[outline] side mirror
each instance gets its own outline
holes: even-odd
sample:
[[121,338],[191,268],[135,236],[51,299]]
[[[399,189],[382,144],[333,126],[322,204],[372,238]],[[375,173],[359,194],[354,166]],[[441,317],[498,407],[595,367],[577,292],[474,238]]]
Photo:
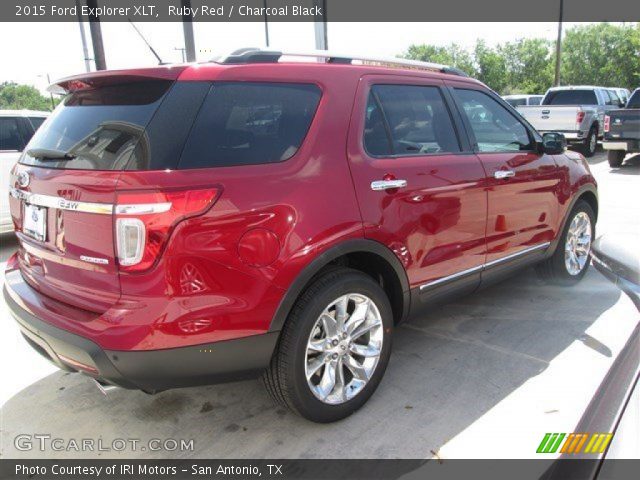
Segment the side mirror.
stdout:
[[552,155],[557,154],[563,153],[567,146],[567,142],[565,136],[560,133],[551,132],[549,133],[544,133],[542,137],[542,147],[541,149],[543,153]]

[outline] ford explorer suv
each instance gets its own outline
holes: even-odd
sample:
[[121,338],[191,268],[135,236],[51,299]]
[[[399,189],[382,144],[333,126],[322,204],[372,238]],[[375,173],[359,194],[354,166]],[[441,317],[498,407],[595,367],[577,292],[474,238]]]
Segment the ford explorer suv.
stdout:
[[466,295],[534,263],[544,279],[571,286],[585,275],[598,209],[596,184],[582,155],[565,151],[562,134],[540,135],[488,87],[447,66],[396,59],[359,59],[322,52],[294,56],[279,52],[246,49],[205,64],[88,73],[58,81],[53,88],[67,93],[65,99],[31,141],[10,177],[11,210],[20,250],[7,262],[4,298],[29,344],[64,370],[84,373],[100,384],[152,392],[262,375],[268,392],[281,404],[316,422],[336,421],[362,407],[381,381],[390,358],[394,327],[454,294]]
[[576,145],[586,157],[592,157],[596,153],[598,139],[603,137],[604,115],[610,110],[620,108],[621,104],[617,95],[613,90],[602,87],[580,86],[563,86],[550,88],[542,99],[541,106],[524,106],[518,107],[518,111],[541,133],[553,131],[562,133],[570,144]]
[[48,116],[48,112],[21,110],[0,110],[0,195],[2,199],[0,203],[0,234],[13,230],[13,224],[9,210],[8,197],[9,175],[12,168],[19,158],[23,149],[35,132]]
[[624,109],[614,110],[610,111],[605,117],[604,124],[604,135],[603,148],[608,151],[608,162],[611,167],[620,167],[628,153],[640,153],[640,88],[634,91]]

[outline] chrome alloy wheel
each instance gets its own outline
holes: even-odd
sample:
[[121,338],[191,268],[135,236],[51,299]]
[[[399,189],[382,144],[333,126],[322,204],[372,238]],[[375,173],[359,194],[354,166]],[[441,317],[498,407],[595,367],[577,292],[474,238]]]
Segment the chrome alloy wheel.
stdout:
[[584,268],[589,258],[589,254],[591,246],[591,222],[587,213],[583,212],[578,212],[572,220],[567,233],[565,248],[565,265],[569,274],[574,276],[579,274]]
[[352,293],[340,297],[327,306],[317,320],[309,336],[305,358],[305,371],[308,385],[316,398],[325,403],[335,405],[343,403],[351,399],[361,392],[372,376],[378,364],[382,348],[384,331],[381,315],[375,303],[369,298],[361,294]]
[[597,134],[595,133],[590,137],[589,142],[589,151],[593,153],[595,153],[595,152],[597,148]]

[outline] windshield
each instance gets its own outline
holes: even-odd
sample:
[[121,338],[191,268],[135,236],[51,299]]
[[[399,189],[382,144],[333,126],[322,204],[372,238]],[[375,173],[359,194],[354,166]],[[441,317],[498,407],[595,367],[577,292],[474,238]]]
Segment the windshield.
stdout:
[[557,91],[552,91],[547,94],[542,104],[545,105],[597,105],[598,103],[596,95],[594,90],[559,90]]
[[95,170],[122,170],[133,164],[138,169],[148,168],[149,161],[148,156],[149,149],[145,129],[162,100],[172,82],[163,80],[155,80],[107,86],[96,89],[83,90],[69,94],[32,138],[20,163],[51,168]]

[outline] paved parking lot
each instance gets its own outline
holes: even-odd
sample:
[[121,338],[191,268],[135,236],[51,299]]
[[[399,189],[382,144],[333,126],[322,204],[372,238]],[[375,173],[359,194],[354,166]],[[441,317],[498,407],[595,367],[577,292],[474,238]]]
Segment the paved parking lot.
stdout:
[[[170,391],[153,396],[138,392],[118,390],[104,397],[86,377],[58,372],[22,341],[3,304],[0,308],[0,343],[3,358],[0,397],[2,403],[2,457],[18,457],[193,458],[429,458],[435,455],[444,458],[531,458],[545,431],[571,432],[599,384],[640,318],[633,304],[593,269],[576,288],[547,287],[530,268],[508,281],[433,310],[428,316],[404,325],[395,332],[392,361],[376,394],[362,410],[340,423],[317,426],[273,405],[258,380]],[[589,161],[599,183],[601,207],[598,231],[610,233],[640,230],[640,183],[640,154],[619,169],[610,169],[602,152]],[[108,448],[114,438],[140,439],[137,450],[95,452],[17,450],[13,441],[18,434],[46,434],[63,439],[63,445],[86,438],[101,439]],[[146,446],[149,439],[193,439],[194,451],[150,452]],[[3,237],[0,261],[4,262],[15,245],[10,237]]]

